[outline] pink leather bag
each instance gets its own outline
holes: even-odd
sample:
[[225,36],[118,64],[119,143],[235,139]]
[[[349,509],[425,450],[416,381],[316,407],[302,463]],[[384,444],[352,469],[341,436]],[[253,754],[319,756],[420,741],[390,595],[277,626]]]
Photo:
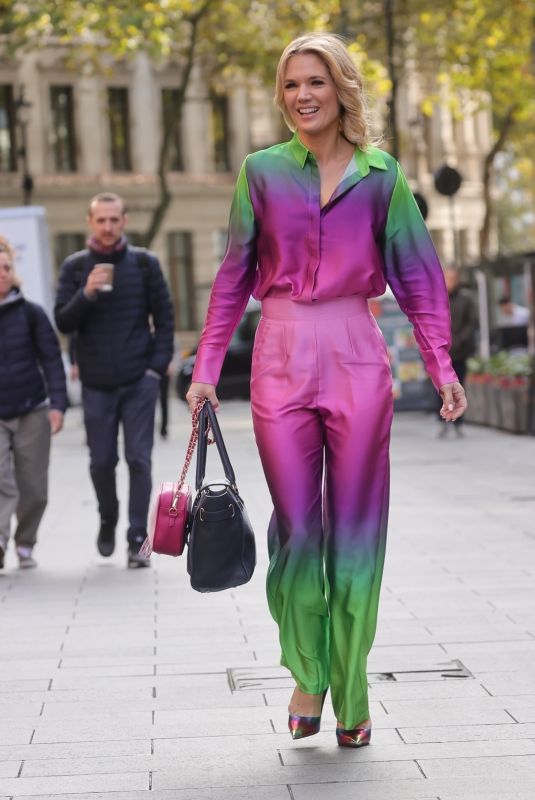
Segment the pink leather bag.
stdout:
[[191,508],[192,493],[189,485],[185,484],[185,479],[198,439],[198,423],[200,411],[205,402],[201,401],[195,409],[192,415],[192,430],[184,464],[179,480],[175,482],[165,482],[161,483],[158,491],[154,496],[150,507],[148,521],[148,535],[139,552],[147,558],[153,553],[175,556],[181,555],[185,545],[188,520]]
[[191,506],[191,489],[187,484],[180,487],[178,483],[163,482],[154,497],[149,511],[148,528],[148,538],[151,552],[173,556],[180,556],[184,550],[188,517]]

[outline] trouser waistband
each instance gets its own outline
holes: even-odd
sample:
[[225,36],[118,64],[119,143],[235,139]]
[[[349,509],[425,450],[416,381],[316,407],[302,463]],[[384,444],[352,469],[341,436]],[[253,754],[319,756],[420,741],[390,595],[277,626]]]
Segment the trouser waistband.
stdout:
[[261,302],[262,316],[266,318],[283,320],[288,319],[299,320],[332,319],[355,316],[365,313],[370,313],[367,299],[361,295],[352,295],[343,297],[307,302],[296,301],[286,297],[265,297]]

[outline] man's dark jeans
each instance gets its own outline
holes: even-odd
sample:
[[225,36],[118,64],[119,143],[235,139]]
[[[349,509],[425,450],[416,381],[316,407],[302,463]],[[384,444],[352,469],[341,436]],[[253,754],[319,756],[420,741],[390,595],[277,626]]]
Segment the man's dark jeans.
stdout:
[[107,522],[115,523],[118,517],[118,504],[115,471],[118,460],[118,436],[119,422],[123,425],[124,448],[130,476],[128,541],[136,541],[146,530],[148,509],[152,484],[151,477],[151,456],[154,434],[155,406],[159,391],[159,380],[151,375],[146,375],[137,382],[109,391],[83,387],[82,397],[85,425],[90,455],[90,473],[96,492],[101,519]]

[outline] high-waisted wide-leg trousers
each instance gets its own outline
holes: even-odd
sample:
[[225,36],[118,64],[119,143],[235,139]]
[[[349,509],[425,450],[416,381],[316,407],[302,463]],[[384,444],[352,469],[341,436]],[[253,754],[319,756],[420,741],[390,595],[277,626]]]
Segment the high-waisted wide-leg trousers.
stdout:
[[301,691],[317,695],[330,686],[335,715],[344,726],[350,728],[369,717],[366,665],[375,633],[386,538],[389,489],[389,443],[392,414],[392,380],[385,342],[364,298],[354,296],[301,304],[284,297],[264,299],[254,347],[251,386],[251,396],[255,436],[274,507],[268,534],[270,561],[267,580],[269,609],[278,625],[282,654],[281,663],[289,669]]

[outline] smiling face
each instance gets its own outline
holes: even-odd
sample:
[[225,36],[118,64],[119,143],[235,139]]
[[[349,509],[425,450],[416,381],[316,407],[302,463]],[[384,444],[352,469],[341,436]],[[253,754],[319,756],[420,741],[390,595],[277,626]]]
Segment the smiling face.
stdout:
[[15,284],[15,278],[14,271],[9,254],[3,251],[0,251],[0,300],[3,300],[9,293]]
[[127,221],[127,216],[124,212],[122,204],[119,200],[114,201],[96,201],[92,202],[88,219],[88,224],[92,234],[103,244],[107,246],[112,246],[121,238]]
[[325,63],[317,55],[310,53],[299,53],[288,60],[284,75],[283,90],[283,97],[288,113],[301,139],[323,135],[331,131],[337,131],[339,126],[340,108],[336,86]]

